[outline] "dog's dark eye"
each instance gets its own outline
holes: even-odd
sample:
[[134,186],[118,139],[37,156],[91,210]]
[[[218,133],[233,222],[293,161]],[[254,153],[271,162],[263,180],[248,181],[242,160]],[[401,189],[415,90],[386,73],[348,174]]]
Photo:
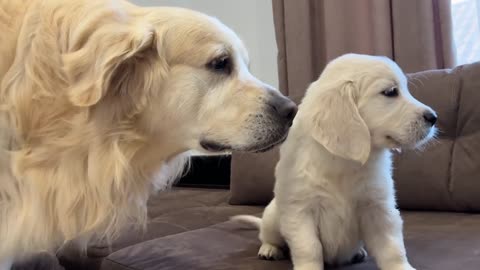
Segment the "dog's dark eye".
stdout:
[[208,64],[208,68],[216,72],[224,73],[228,73],[227,74],[231,72],[231,61],[229,57],[227,56],[222,56],[224,57],[217,58],[212,61]]
[[397,87],[393,87],[388,89],[387,89],[381,92],[381,94],[387,97],[397,97],[399,94],[398,88]]

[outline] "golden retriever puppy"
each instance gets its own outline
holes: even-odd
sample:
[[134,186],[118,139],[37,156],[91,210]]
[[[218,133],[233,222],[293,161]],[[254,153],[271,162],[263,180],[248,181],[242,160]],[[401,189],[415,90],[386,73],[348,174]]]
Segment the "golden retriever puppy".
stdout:
[[249,60],[246,49],[234,32],[215,19],[189,10],[173,8],[141,8],[121,0],[0,0],[0,30],[2,37],[0,48],[0,150],[0,265],[0,269],[8,269],[11,262],[34,252],[53,249],[72,239],[81,238],[83,247],[93,236],[111,240],[119,234],[123,225],[132,223],[145,224],[147,199],[153,186],[152,179],[162,169],[162,186],[168,186],[174,177],[183,167],[184,159],[176,157],[187,150],[220,151],[233,150],[254,152],[265,151],[284,140],[296,112],[296,105],[276,90],[255,78],[249,71]]
[[391,149],[418,147],[428,141],[435,133],[436,115],[434,111],[411,96],[407,87],[407,79],[399,67],[388,58],[349,54],[340,57],[328,64],[319,79],[310,86],[301,104],[288,138],[281,148],[280,160],[276,167],[275,197],[265,210],[262,219],[249,216],[233,217],[237,220],[252,223],[260,227],[261,248],[258,256],[269,259],[278,259],[284,256],[282,250],[285,244],[289,246],[295,270],[319,270],[324,268],[324,263],[336,265],[362,260],[366,255],[363,245],[374,256],[381,270],[414,270],[407,260],[402,233],[402,220],[396,207],[392,174]]

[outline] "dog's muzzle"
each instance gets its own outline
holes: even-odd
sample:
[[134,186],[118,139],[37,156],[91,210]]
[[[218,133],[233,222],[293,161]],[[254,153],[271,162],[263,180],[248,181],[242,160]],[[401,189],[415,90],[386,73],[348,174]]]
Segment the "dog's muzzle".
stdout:
[[277,94],[273,96],[267,101],[267,105],[271,106],[271,107],[276,115],[276,118],[280,119],[281,121],[285,121],[289,127],[292,125],[294,117],[296,116],[298,109],[297,105],[294,102],[287,98]]

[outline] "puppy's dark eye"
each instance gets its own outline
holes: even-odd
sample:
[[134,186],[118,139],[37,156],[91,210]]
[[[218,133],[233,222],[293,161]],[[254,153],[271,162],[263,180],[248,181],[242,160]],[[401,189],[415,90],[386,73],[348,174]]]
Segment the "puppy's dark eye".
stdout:
[[220,57],[213,60],[207,65],[209,69],[216,72],[225,73],[227,74],[231,72],[231,61],[229,57],[227,56],[222,56],[224,57]]
[[381,94],[387,97],[397,97],[399,94],[398,88],[397,87],[393,87],[388,89],[387,89],[381,92]]

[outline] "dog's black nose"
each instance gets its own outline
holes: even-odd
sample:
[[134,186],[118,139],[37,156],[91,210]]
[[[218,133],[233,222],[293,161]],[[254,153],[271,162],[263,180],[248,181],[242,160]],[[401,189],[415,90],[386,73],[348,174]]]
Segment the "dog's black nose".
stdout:
[[430,111],[426,111],[423,115],[424,120],[432,126],[437,122],[437,117],[435,113]]
[[297,106],[294,102],[289,99],[282,96],[278,96],[273,98],[269,101],[269,105],[271,105],[275,112],[282,118],[288,121],[289,125],[291,125],[294,118],[295,117],[298,110]]

